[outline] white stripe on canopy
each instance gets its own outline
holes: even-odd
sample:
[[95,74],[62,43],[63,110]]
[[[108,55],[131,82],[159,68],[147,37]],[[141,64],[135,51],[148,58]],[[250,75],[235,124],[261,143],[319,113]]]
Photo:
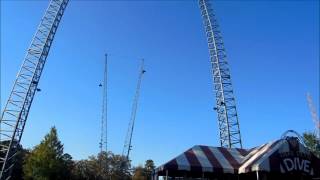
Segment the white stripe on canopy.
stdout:
[[224,156],[217,148],[209,147],[209,148],[214,155],[217,159],[221,165],[223,169],[224,172],[227,173],[234,173],[234,169],[230,164],[229,162]]
[[207,157],[199,146],[196,146],[192,148],[193,151],[196,156],[202,167],[202,171],[205,172],[213,172],[213,167],[211,163],[210,162]]
[[182,154],[176,158],[176,159],[178,166],[178,170],[190,170],[190,166],[189,162],[186,157],[184,153]]

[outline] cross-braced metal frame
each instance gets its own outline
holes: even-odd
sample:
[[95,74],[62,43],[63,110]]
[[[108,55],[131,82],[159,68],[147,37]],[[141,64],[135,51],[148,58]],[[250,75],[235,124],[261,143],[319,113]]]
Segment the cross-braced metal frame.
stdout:
[[129,161],[129,157],[132,147],[131,142],[132,144],[132,138],[135,122],[137,110],[140,93],[142,78],[145,72],[146,72],[144,68],[144,61],[142,58],[139,74],[138,81],[134,98],[131,115],[129,123],[128,130],[126,136],[125,142],[122,154],[125,158],[126,156],[126,160]]
[[[98,85],[102,88],[102,105],[101,124],[100,141],[99,145],[100,151],[100,155],[104,154],[103,153],[103,151],[107,153],[106,154],[108,157],[108,152],[107,146],[108,141],[107,137],[108,137],[107,130],[108,126],[107,117],[107,85],[108,63],[107,54],[105,54],[104,75],[103,81],[102,84]],[[100,168],[105,169],[108,171],[108,161],[107,159],[103,160],[103,157],[100,162]]]
[[222,37],[216,18],[209,0],[199,0],[199,4],[205,28],[210,56],[210,60],[212,68],[212,76],[213,80],[216,99],[216,107],[214,108],[217,112],[218,116],[218,122],[220,133],[220,142],[222,147],[242,147],[242,143],[238,119],[236,107],[235,97],[234,97],[230,73],[229,66],[226,58],[226,54]]
[[105,59],[104,72],[104,76],[103,83],[99,86],[102,87],[102,108],[101,121],[100,144],[99,142],[100,153],[104,152],[103,151],[107,152],[107,65],[108,61],[107,58],[107,54],[105,54]]
[[[10,95],[3,112],[0,121],[0,167],[1,165],[0,179],[9,179],[12,168],[14,165],[14,160],[17,153],[17,149],[20,142],[27,118],[38,84],[42,72],[54,37],[59,24],[69,0],[51,0],[49,5],[32,41],[16,79]],[[218,114],[218,118],[220,133],[220,138],[221,146],[226,147],[242,147],[240,131],[235,100],[233,93],[229,67],[226,59],[226,55],[222,38],[217,21],[210,4],[208,0],[199,0],[199,3],[205,27],[207,38],[212,68],[212,73],[216,98],[216,110]],[[123,153],[128,159],[131,148],[132,133],[133,131],[141,81],[142,76],[145,72],[142,64],[132,112]]]
[[53,40],[57,29],[66,7],[68,3],[68,0],[51,0],[28,49],[22,65],[14,83],[12,90],[1,117],[0,122],[1,127],[0,132],[0,163],[1,167],[0,178],[2,180],[10,178],[12,169],[14,165],[15,157],[17,154],[17,149],[20,142],[31,105],[36,91],[39,90],[37,87]]

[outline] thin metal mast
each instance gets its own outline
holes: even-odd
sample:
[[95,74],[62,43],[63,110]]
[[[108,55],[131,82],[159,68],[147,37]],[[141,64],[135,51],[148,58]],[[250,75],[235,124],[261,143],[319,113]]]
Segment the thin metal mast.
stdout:
[[135,122],[136,115],[138,104],[138,100],[140,95],[140,91],[141,83],[143,75],[146,71],[144,69],[144,61],[142,58],[139,74],[138,81],[134,98],[132,109],[131,116],[129,124],[127,133],[123,150],[122,155],[127,158],[126,159],[128,162],[129,160],[130,151],[132,150],[131,141],[132,143],[132,138]]
[[36,91],[39,90],[37,87],[53,40],[57,29],[66,7],[68,3],[68,0],[51,0],[47,9],[41,21],[29,47],[20,70],[18,73],[8,100],[4,108],[0,121],[1,128],[0,131],[0,163],[1,167],[0,178],[2,180],[10,178],[11,170],[14,165],[15,157],[17,153],[17,148],[20,142],[31,105]]
[[237,112],[236,107],[235,97],[234,97],[230,73],[229,66],[226,58],[226,54],[222,37],[217,21],[209,0],[199,0],[199,4],[207,38],[208,45],[212,70],[212,75],[216,99],[216,107],[214,108],[217,112],[218,116],[218,120],[220,139],[220,143],[222,147],[226,147],[230,148],[234,147],[238,147],[242,148],[242,144],[239,124]]
[[102,106],[101,123],[101,134],[99,146],[100,148],[100,153],[104,152],[103,151],[107,152],[107,68],[108,62],[107,58],[108,56],[109,55],[105,54],[105,61],[104,72],[104,76],[103,83],[98,86],[102,87]]

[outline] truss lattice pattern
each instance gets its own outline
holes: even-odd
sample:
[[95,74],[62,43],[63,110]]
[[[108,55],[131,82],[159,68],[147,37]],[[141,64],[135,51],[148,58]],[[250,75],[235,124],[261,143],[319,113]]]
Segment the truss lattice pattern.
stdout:
[[36,91],[39,90],[37,87],[42,71],[58,26],[68,2],[68,0],[51,0],[47,9],[41,21],[29,47],[20,70],[14,83],[12,90],[1,117],[0,142],[0,160],[1,170],[0,179],[9,179],[12,167],[14,166],[14,161],[23,132],[30,108]]
[[138,105],[138,101],[139,99],[141,86],[142,78],[145,72],[146,72],[144,68],[144,60],[142,59],[141,65],[139,73],[138,81],[134,98],[131,115],[127,132],[124,146],[122,154],[127,160],[128,161],[130,160],[129,157],[132,146],[131,143],[132,143],[132,139],[135,122]]
[[226,58],[226,54],[222,37],[216,18],[209,0],[199,0],[199,4],[207,38],[208,45],[212,70],[212,76],[213,80],[216,99],[216,105],[215,109],[218,115],[218,122],[220,133],[220,140],[221,146],[226,147],[242,147],[240,131],[237,113],[236,106],[231,80],[229,66]]

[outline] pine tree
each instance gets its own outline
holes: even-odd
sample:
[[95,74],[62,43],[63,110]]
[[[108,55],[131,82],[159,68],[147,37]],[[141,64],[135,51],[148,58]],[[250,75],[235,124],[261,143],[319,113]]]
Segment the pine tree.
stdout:
[[63,145],[58,138],[56,127],[52,127],[50,131],[44,138],[39,145],[36,146],[25,159],[25,163],[23,167],[24,175],[25,180],[55,180],[70,179],[70,168],[71,156],[63,153]]
[[317,137],[315,133],[310,132],[307,132],[303,133],[303,140],[305,144],[310,150],[311,151],[318,157],[320,158],[320,141]]
[[152,173],[155,168],[155,164],[154,164],[153,160],[150,159],[145,162],[145,166],[144,167],[146,176],[148,180],[152,178]]

